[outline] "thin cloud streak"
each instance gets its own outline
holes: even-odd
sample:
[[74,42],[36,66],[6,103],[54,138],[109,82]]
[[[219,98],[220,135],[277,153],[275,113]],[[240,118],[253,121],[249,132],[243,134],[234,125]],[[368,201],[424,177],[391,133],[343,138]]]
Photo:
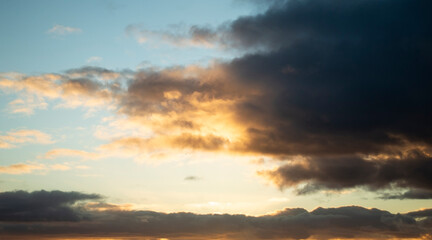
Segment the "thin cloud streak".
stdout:
[[52,27],[52,28],[47,31],[47,33],[57,35],[66,35],[76,33],[81,33],[82,31],[82,29],[57,24]]
[[65,171],[73,169],[73,168],[77,168],[78,169],[83,167],[81,166],[68,163],[46,164],[34,162],[27,162],[25,163],[18,163],[5,166],[0,166],[0,174],[20,175],[25,174],[38,174],[43,175],[50,171]]
[[85,61],[88,63],[97,63],[102,61],[104,59],[101,57],[97,56],[93,56],[89,58]]
[[189,30],[190,31],[182,32],[182,30],[176,32],[168,31],[155,31],[143,29],[138,25],[132,24],[127,26],[125,30],[126,35],[130,36],[136,39],[139,44],[151,44],[154,46],[158,46],[156,45],[162,43],[178,47],[193,47],[210,48],[214,48],[218,42],[216,38],[217,38],[217,33],[209,28],[204,28],[196,26],[191,27]]
[[0,174],[12,174],[16,175],[21,174],[28,174],[38,170],[44,170],[45,168],[45,166],[41,164],[31,164],[17,163],[19,164],[14,164],[7,166],[0,166]]
[[21,145],[28,144],[52,144],[56,141],[52,140],[52,136],[46,133],[42,132],[38,130],[23,129],[21,130],[16,130],[10,131],[6,134],[4,135],[0,135],[0,148],[13,148]]

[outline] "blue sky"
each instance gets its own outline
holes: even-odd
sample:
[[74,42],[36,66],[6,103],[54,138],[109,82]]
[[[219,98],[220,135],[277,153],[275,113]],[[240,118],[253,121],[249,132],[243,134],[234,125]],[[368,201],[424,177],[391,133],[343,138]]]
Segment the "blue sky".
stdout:
[[[149,30],[169,30],[176,27],[185,28],[195,24],[216,26],[226,21],[232,20],[241,15],[245,15],[257,10],[251,4],[229,1],[118,1],[88,1],[76,3],[71,1],[1,1],[0,29],[2,29],[1,44],[0,71],[15,71],[27,73],[36,73],[57,72],[85,65],[96,65],[112,69],[120,70],[125,68],[134,69],[141,64],[160,66],[182,65],[206,61],[212,58],[232,57],[231,54],[210,49],[180,49],[173,47],[160,47],[144,46],[137,43],[133,37],[127,35],[125,31],[126,27],[131,24],[137,24]],[[80,31],[63,35],[47,32],[56,25],[60,25],[80,29]],[[87,62],[92,57],[100,57],[100,61]]]

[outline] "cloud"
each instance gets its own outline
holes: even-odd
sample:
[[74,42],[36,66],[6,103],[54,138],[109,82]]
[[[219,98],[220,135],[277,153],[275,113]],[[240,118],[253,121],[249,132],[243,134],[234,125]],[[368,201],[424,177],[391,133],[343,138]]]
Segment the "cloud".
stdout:
[[138,43],[143,44],[150,43],[154,45],[158,44],[163,43],[171,45],[178,47],[196,47],[213,48],[217,42],[218,38],[218,33],[210,28],[206,27],[193,26],[189,28],[189,31],[185,31],[185,29],[180,26],[176,26],[175,28],[170,31],[157,31],[144,29],[138,25],[132,24],[126,27],[125,32],[128,36],[134,37]]
[[223,145],[227,140],[217,136],[208,135],[204,136],[200,136],[188,134],[183,134],[177,137],[176,137],[172,140],[172,144],[175,146],[179,146],[181,148],[203,149],[206,150],[215,150],[219,149],[223,147]]
[[14,164],[7,166],[0,166],[0,174],[24,174],[31,173],[36,170],[44,170],[46,167],[44,165],[40,164],[31,164],[17,163],[19,164]]
[[84,67],[73,69],[67,70],[66,73],[67,76],[73,79],[85,78],[90,79],[94,81],[101,80],[115,80],[123,76],[127,75],[127,72],[117,72],[109,70],[104,68],[92,66],[84,66]]
[[201,180],[201,178],[196,176],[188,176],[184,178],[184,180],[189,181],[194,181]]
[[92,160],[100,158],[101,156],[96,153],[87,152],[87,151],[80,150],[66,149],[60,148],[58,149],[53,149],[45,153],[42,157],[48,159],[53,159],[61,157],[78,157],[85,160],[87,159],[91,159]]
[[85,61],[88,63],[91,63],[100,62],[104,59],[103,58],[98,56],[93,56],[89,58]]
[[429,210],[422,210],[405,214],[393,214],[389,212],[377,209],[369,209],[357,206],[349,206],[334,208],[318,208],[310,212],[304,209],[285,209],[273,214],[254,217],[253,216],[221,214],[166,213],[132,210],[104,202],[83,204],[76,204],[82,201],[92,200],[101,201],[101,197],[96,194],[85,194],[77,192],[45,191],[28,192],[18,191],[0,193],[1,212],[0,233],[4,236],[19,236],[23,238],[31,236],[55,237],[66,236],[70,238],[119,237],[123,238],[136,237],[144,237],[178,239],[260,239],[320,239],[337,238],[358,239],[362,238],[389,239],[419,238],[431,233],[431,226],[425,225],[428,221],[419,217],[430,216]]
[[47,31],[47,33],[57,35],[66,35],[76,33],[80,33],[83,31],[79,28],[77,28],[66,26],[55,24],[52,28]]
[[412,189],[400,194],[384,194],[379,198],[386,199],[401,199],[399,200],[408,199],[432,199],[432,191],[430,190],[416,189]]
[[50,144],[54,143],[54,141],[50,135],[45,133],[38,130],[33,130],[21,129],[23,130],[18,130],[10,131],[5,135],[0,135],[0,148],[10,148],[18,146],[16,145],[29,144]]
[[[424,39],[429,39],[432,34],[426,20],[429,5],[423,2],[381,1],[372,3],[368,1],[344,2],[336,7],[332,1],[289,1],[277,8],[272,8],[260,15],[242,17],[225,26],[222,32],[230,37],[224,41],[235,47],[250,49],[251,53],[227,63],[216,64],[209,69],[195,70],[194,75],[187,75],[187,70],[183,69],[183,76],[168,74],[176,69],[169,69],[156,72],[143,71],[136,76],[122,102],[122,111],[130,115],[138,115],[187,112],[193,114],[193,110],[203,108],[205,104],[195,105],[192,98],[212,102],[228,100],[222,109],[227,109],[233,118],[226,120],[232,126],[245,126],[236,134],[243,135],[242,141],[232,145],[237,151],[281,155],[330,155],[375,154],[387,152],[390,146],[401,147],[406,142],[431,144],[428,124],[431,114],[422,106],[432,103],[432,99],[426,90],[430,87],[428,60],[432,54],[424,44]],[[178,91],[179,98],[163,101],[165,91]],[[386,9],[387,15],[381,16],[382,9]],[[369,16],[367,21],[360,21],[364,16]],[[419,19],[406,23],[404,19]],[[395,28],[394,22],[403,27]],[[412,11],[404,11],[400,9],[415,9]],[[266,50],[256,52],[257,48]]]
[[0,166],[0,174],[11,174],[15,175],[26,174],[30,174],[35,172],[41,174],[45,174],[46,172],[54,170],[55,171],[64,171],[72,169],[73,167],[77,168],[81,168],[84,166],[76,166],[69,164],[71,163],[67,163],[59,164],[61,163],[46,165],[48,164],[44,164],[33,162],[28,162],[26,163],[18,163],[6,166]]
[[[268,178],[282,189],[288,187],[294,187],[303,184],[307,185],[297,190],[297,194],[305,194],[317,191],[323,189],[328,189],[339,190],[357,187],[366,187],[370,189],[388,188],[393,186],[425,189],[429,191],[432,190],[432,182],[429,177],[432,173],[432,160],[430,156],[426,156],[416,151],[401,159],[371,160],[366,160],[360,157],[318,158],[312,158],[284,165],[275,170],[263,171],[259,173]],[[400,196],[406,198],[424,198],[428,196],[423,192],[413,192],[411,191]],[[386,198],[393,198],[389,196]]]
[[31,115],[33,114],[35,109],[46,109],[48,105],[44,100],[45,99],[38,98],[31,96],[26,96],[24,100],[20,98],[14,100],[8,103],[8,105],[9,111],[15,114],[20,114]]
[[5,192],[0,192],[0,222],[42,222],[51,221],[55,222],[62,221],[77,221],[89,218],[87,214],[79,209],[79,207],[73,205],[79,201],[92,200],[99,200],[101,197],[95,194],[86,194],[77,192],[45,191],[41,191],[27,192],[23,191]]
[[58,99],[62,101],[56,107],[74,108],[79,107],[86,107],[92,110],[102,106],[105,107],[116,100],[116,93],[121,86],[119,82],[120,78],[123,74],[96,67],[86,67],[79,69],[72,69],[63,74],[44,74],[35,76],[4,74],[0,74],[0,89],[7,91],[16,91],[21,97],[9,103],[9,106],[14,113],[23,113],[32,114],[35,108],[45,109],[48,105],[47,101],[52,101]]
[[432,209],[420,209],[422,210],[414,211],[406,213],[406,215],[414,217],[432,217]]

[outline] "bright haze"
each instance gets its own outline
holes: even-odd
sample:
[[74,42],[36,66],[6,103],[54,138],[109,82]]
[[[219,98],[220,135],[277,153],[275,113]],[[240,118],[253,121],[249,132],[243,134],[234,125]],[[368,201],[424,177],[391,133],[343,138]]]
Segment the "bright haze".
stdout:
[[0,239],[93,239],[160,240],[221,239],[232,240],[275,239],[392,239],[429,240],[432,236],[432,0],[298,0],[263,1],[257,0],[182,0],[126,1],[2,0],[0,7]]

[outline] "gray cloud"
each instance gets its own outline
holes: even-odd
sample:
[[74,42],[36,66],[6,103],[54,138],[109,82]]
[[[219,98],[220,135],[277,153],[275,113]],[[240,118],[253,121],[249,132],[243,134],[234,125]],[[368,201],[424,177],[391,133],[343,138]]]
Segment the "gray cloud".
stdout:
[[432,209],[421,209],[423,210],[415,211],[414,211],[406,213],[406,215],[414,217],[432,217]]
[[189,181],[196,181],[202,179],[200,177],[194,176],[188,176],[184,178],[184,180]]
[[[110,204],[101,204],[110,206],[104,211],[92,211],[84,208],[79,209],[89,215],[89,218],[78,218],[75,222],[63,223],[64,219],[50,219],[57,222],[40,222],[36,223],[28,221],[23,222],[16,218],[10,219],[4,218],[0,223],[0,233],[4,236],[13,236],[23,238],[30,237],[56,237],[65,236],[69,238],[102,237],[120,237],[124,238],[139,237],[169,238],[176,239],[216,239],[220,238],[231,239],[279,239],[286,238],[293,239],[320,238],[398,238],[419,237],[426,234],[431,233],[431,227],[425,225],[423,220],[416,218],[430,215],[428,209],[404,214],[395,214],[377,209],[368,209],[356,206],[350,206],[335,208],[318,208],[309,212],[304,209],[285,209],[274,214],[255,217],[243,215],[214,214],[172,213],[163,213],[148,211],[140,211],[118,210]],[[89,195],[77,193],[68,193],[57,191],[28,193],[20,191],[2,193],[3,198],[10,202],[17,201],[15,205],[2,205],[2,211],[14,215],[29,209],[42,209],[57,208],[59,204],[70,204],[79,200],[98,199],[99,195]],[[41,193],[44,197],[36,197],[37,201],[22,201],[22,196],[39,196]],[[38,202],[43,199],[48,201]]]
[[405,192],[398,194],[385,194],[380,197],[383,199],[401,199],[399,200],[408,199],[432,199],[432,191],[430,190],[416,189],[412,189]]
[[97,200],[101,199],[101,196],[94,194],[86,194],[77,192],[45,191],[41,191],[27,192],[23,191],[7,192],[0,192],[0,222],[20,222],[61,221],[77,221],[89,218],[88,214],[73,206],[76,203],[80,201],[93,200]]
[[[190,104],[182,98],[172,103],[170,107],[158,105],[164,91],[177,90],[187,97],[196,92],[215,99],[231,99],[235,96],[242,98],[232,106],[239,123],[249,126],[247,141],[237,146],[235,150],[281,155],[318,155],[381,154],[389,145],[400,146],[406,141],[421,144],[432,144],[432,130],[427,127],[432,116],[425,106],[432,105],[432,96],[426,91],[432,87],[428,79],[431,74],[432,49],[429,43],[432,38],[430,11],[432,7],[428,1],[372,1],[368,0],[346,1],[307,1],[283,1],[270,7],[266,12],[253,16],[246,16],[214,28],[203,26],[192,26],[189,31],[190,38],[203,39],[207,42],[215,42],[230,48],[246,49],[249,54],[216,66],[228,75],[229,81],[218,79],[209,84],[203,84],[202,80],[191,77],[182,81],[174,81],[160,72],[145,72],[138,74],[123,102],[125,110],[134,115],[147,113],[151,111],[184,111]],[[259,89],[261,94],[250,94],[254,89]]]
[[305,160],[300,163],[287,164],[282,166],[275,170],[265,171],[260,173],[275,182],[280,188],[293,187],[303,183],[308,185],[298,190],[298,194],[304,194],[309,193],[323,189],[333,189],[338,190],[356,187],[366,187],[370,189],[376,189],[394,186],[427,189],[420,191],[409,191],[399,196],[385,196],[389,199],[396,198],[430,198],[430,189],[432,189],[432,182],[430,177],[432,174],[432,159],[415,151],[402,159],[368,160],[358,157],[320,158],[313,158]]

